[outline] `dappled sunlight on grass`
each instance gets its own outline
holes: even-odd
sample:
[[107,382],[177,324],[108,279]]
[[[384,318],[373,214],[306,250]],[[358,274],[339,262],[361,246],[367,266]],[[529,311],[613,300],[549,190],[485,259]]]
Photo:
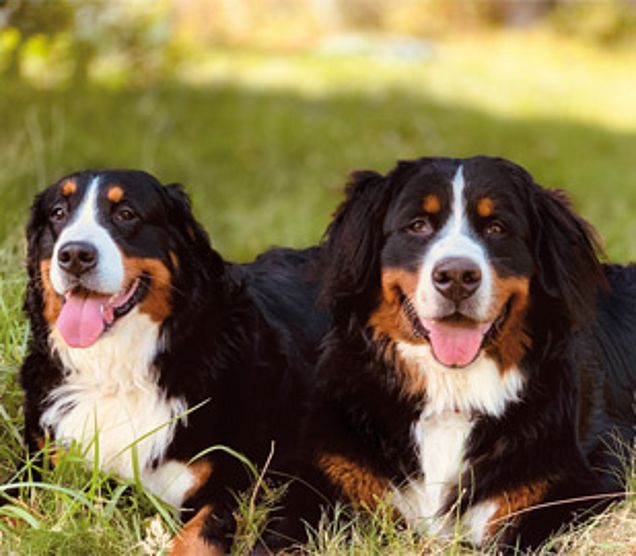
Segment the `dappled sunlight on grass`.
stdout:
[[257,90],[293,91],[309,97],[318,97],[347,92],[381,97],[396,91],[415,96],[419,95],[501,116],[517,118],[549,117],[592,124],[615,130],[636,130],[636,109],[633,99],[633,77],[636,73],[636,52],[605,49],[541,32],[501,33],[464,37],[431,44],[433,54],[430,60],[400,60],[351,55],[332,56],[320,53],[276,55],[247,50],[216,50],[200,56],[182,69],[181,76],[184,82],[198,85],[216,83],[230,84]]
[[[636,106],[633,101],[634,82],[633,77],[636,73],[636,53],[603,49],[540,33],[501,33],[478,41],[468,38],[446,48],[446,68],[440,68],[432,80],[431,92],[437,98],[443,98],[512,118],[548,118],[592,124],[609,129],[627,131],[636,131]],[[458,72],[464,79],[459,85],[455,80]],[[451,75],[451,79],[444,79],[444,75]],[[450,65],[455,71],[447,71]]]

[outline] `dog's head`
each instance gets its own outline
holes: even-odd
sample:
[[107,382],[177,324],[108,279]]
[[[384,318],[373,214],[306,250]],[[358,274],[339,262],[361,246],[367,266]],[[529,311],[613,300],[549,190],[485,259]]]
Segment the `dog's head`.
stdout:
[[39,194],[34,201],[27,230],[28,249],[29,285],[26,305],[30,315],[50,330],[56,329],[69,347],[90,347],[132,312],[144,313],[157,323],[163,323],[170,315],[183,287],[178,282],[185,276],[192,280],[197,263],[193,258],[197,252],[203,256],[211,252],[206,234],[193,218],[187,197],[179,185],[162,185],[153,176],[141,171],[127,170],[82,171],[61,179]]
[[428,345],[435,360],[445,367],[468,367],[483,354],[495,359],[501,367],[507,367],[521,360],[531,343],[528,316],[531,311],[545,319],[545,327],[577,328],[587,321],[594,312],[598,290],[604,283],[602,268],[597,257],[598,247],[591,227],[573,212],[563,193],[541,188],[523,168],[503,159],[478,157],[468,159],[426,158],[401,163],[385,177],[369,171],[354,174],[346,198],[328,230],[325,245],[325,268],[322,298],[332,306],[336,320],[354,316],[397,342]]

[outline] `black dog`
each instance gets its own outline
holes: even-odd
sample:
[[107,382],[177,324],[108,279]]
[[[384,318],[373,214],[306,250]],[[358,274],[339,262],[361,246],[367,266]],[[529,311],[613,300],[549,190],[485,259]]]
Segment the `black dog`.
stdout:
[[[322,299],[332,307],[334,323],[324,342],[318,369],[318,385],[304,433],[310,467],[306,478],[333,500],[372,507],[388,493],[398,513],[410,524],[440,535],[453,529],[459,515],[473,545],[535,546],[579,512],[600,504],[623,490],[636,421],[634,410],[636,379],[636,268],[600,264],[593,230],[573,212],[563,193],[542,189],[523,168],[503,159],[478,157],[469,159],[427,158],[401,163],[385,177],[373,172],[356,172],[324,243]],[[318,517],[305,494],[297,498],[290,492],[288,522],[300,516]]]
[[25,305],[32,329],[29,353],[20,374],[25,396],[26,435],[29,446],[36,451],[47,435],[62,443],[78,442],[91,462],[97,451],[101,468],[131,479],[134,473],[133,449],[143,485],[182,511],[185,518],[195,516],[174,541],[173,554],[206,554],[226,550],[231,543],[236,505],[234,494],[248,487],[253,478],[236,458],[220,449],[195,457],[212,446],[223,445],[241,453],[258,465],[264,465],[273,448],[270,470],[290,473],[285,462],[297,446],[298,423],[309,386],[318,341],[327,327],[326,317],[315,309],[317,285],[306,272],[317,251],[272,250],[248,265],[227,265],[211,247],[206,234],[193,217],[188,198],[178,185],[163,186],[153,177],[141,171],[106,170],[73,174],[50,186],[35,199],[28,228],[28,291]]

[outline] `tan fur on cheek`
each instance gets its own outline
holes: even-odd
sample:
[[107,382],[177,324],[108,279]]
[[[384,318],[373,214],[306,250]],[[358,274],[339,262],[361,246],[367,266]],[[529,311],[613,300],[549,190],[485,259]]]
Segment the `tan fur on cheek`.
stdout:
[[400,292],[404,293],[410,300],[414,296],[417,285],[417,275],[402,269],[389,268],[382,271],[382,298],[378,308],[370,315],[369,323],[373,328],[386,334],[394,340],[413,340],[412,325],[404,315],[400,298]]
[[502,310],[506,303],[510,302],[508,314],[502,328],[498,333],[493,343],[488,349],[490,355],[495,358],[502,372],[517,365],[531,346],[531,341],[524,327],[529,299],[529,279],[525,277],[515,277],[501,278],[497,276],[493,268],[493,273],[495,277],[493,290],[494,294],[494,305]]
[[181,530],[173,539],[171,549],[167,556],[221,556],[225,553],[221,547],[210,544],[206,542],[201,535],[206,520],[213,511],[212,507],[208,505],[203,507]]
[[137,258],[123,257],[126,277],[126,283],[130,283],[131,281],[145,273],[149,275],[151,281],[148,293],[145,298],[141,303],[139,307],[140,312],[147,314],[156,322],[163,322],[171,313],[171,274],[167,267],[159,259],[145,258]]
[[401,360],[395,353],[395,341],[405,341],[411,343],[424,343],[423,339],[414,336],[412,324],[405,315],[400,297],[400,292],[404,293],[409,299],[413,299],[417,286],[417,275],[402,269],[395,269],[389,268],[382,271],[382,298],[378,307],[371,315],[369,323],[374,330],[374,338],[377,343],[383,342],[383,337],[390,339],[390,344],[384,350],[383,356],[388,367],[395,369],[399,376],[403,392],[408,396],[418,397],[425,391],[426,385],[425,375],[415,365]]
[[339,455],[327,453],[322,453],[318,458],[318,466],[332,483],[338,487],[354,507],[366,507],[370,509],[374,508],[387,492],[388,484],[386,479],[376,476],[369,470]]
[[54,289],[50,279],[51,259],[47,259],[40,262],[40,282],[42,287],[42,291],[44,304],[44,317],[51,327],[54,325],[61,311],[62,305],[62,299]]

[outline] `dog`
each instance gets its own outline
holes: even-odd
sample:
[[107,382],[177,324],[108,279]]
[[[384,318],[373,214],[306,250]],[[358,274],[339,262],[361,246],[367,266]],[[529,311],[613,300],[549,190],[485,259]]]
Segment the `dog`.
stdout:
[[[306,478],[329,502],[345,502],[358,509],[375,509],[381,499],[388,499],[399,519],[430,534],[449,535],[460,523],[470,544],[482,548],[495,544],[500,550],[535,547],[582,512],[600,507],[624,491],[635,427],[636,349],[636,267],[602,264],[597,238],[591,226],[575,213],[563,192],[541,188],[523,168],[505,159],[480,156],[466,159],[430,158],[399,162],[386,176],[370,171],[354,172],[343,204],[339,207],[323,241],[321,300],[331,310],[333,323],[323,342],[317,372],[317,382],[304,427]],[[318,517],[315,504],[289,493],[288,521],[304,516]]]
[[275,249],[244,265],[227,264],[211,246],[207,234],[193,216],[188,196],[178,184],[162,185],[155,177],[137,170],[82,171],[61,179],[35,197],[28,225],[28,284],[25,305],[32,333],[20,378],[25,397],[24,405],[26,440],[31,451],[38,451],[50,438],[58,446],[79,445],[89,462],[97,461],[101,469],[128,479],[139,476],[144,487],[181,511],[187,523],[173,543],[172,554],[218,554],[229,550],[235,526],[236,496],[255,480],[229,449],[274,472],[289,473],[287,463],[296,448],[300,417],[309,391],[318,342],[329,323],[324,312],[316,308],[317,282],[306,273],[317,253],[316,247],[303,250]]

